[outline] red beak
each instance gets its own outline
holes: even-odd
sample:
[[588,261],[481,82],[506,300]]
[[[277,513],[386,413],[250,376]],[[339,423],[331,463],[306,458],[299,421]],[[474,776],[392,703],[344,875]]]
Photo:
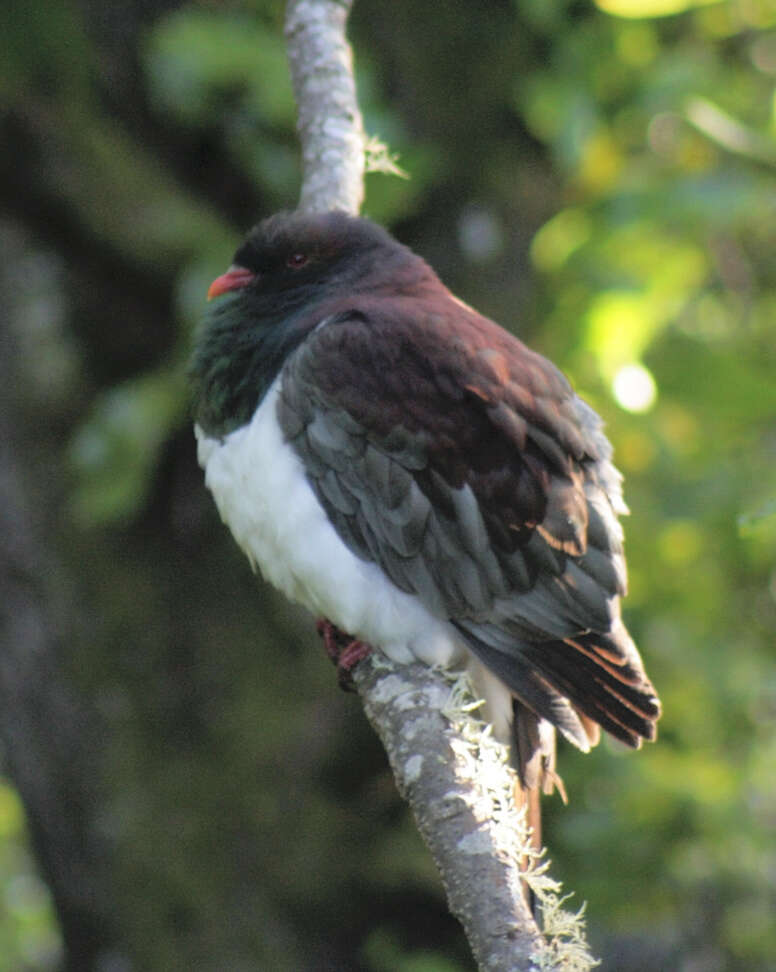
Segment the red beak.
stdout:
[[207,295],[208,300],[221,295],[227,292],[247,286],[255,279],[256,275],[254,272],[242,267],[233,264],[225,273],[215,279],[210,286]]

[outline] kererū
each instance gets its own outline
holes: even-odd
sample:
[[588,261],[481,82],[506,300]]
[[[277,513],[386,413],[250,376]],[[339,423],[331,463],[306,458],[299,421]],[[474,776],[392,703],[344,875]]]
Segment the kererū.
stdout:
[[539,791],[554,787],[554,729],[585,752],[599,740],[599,726],[633,748],[654,737],[661,706],[619,612],[627,574],[618,515],[627,511],[600,418],[575,393],[557,367],[454,296],[426,263],[377,224],[341,213],[290,213],[270,217],[254,228],[237,251],[232,265],[209,289],[213,301],[196,344],[191,368],[199,459],[222,518],[254,567],[287,596],[400,663],[417,659],[434,666],[468,665],[497,737],[511,741],[513,757],[535,827]]

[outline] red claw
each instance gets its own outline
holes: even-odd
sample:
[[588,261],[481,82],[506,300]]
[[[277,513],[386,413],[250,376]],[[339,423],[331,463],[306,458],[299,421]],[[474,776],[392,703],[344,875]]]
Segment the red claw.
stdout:
[[360,641],[343,632],[325,618],[319,618],[316,623],[316,629],[323,642],[327,654],[337,669],[340,687],[346,691],[354,691],[352,671],[355,666],[372,651],[371,646]]

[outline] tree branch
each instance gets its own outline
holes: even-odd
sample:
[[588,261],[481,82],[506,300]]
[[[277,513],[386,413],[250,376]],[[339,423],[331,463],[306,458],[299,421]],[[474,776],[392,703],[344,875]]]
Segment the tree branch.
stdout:
[[468,716],[465,707],[452,704],[453,686],[444,673],[420,664],[397,666],[375,652],[356,667],[353,675],[367,715],[386,748],[398,789],[412,807],[419,830],[430,849],[440,873],[451,910],[462,923],[478,965],[482,970],[532,970],[537,968],[531,957],[543,947],[543,940],[527,906],[521,881],[520,862],[522,854],[530,852],[524,817],[517,812],[511,799],[512,782],[502,748],[491,740],[495,758],[485,771],[477,739],[468,737],[464,730]]
[[364,138],[363,124],[357,101],[352,65],[352,53],[345,35],[345,25],[353,0],[288,0],[285,33],[293,86],[298,108],[298,128],[302,145],[303,179],[300,200],[300,209],[322,211],[338,208],[357,215],[363,200]]
[[[481,971],[494,972],[562,969],[580,972],[596,964],[587,952],[582,935],[581,914],[569,915],[560,908],[557,886],[531,848],[524,815],[516,810],[513,799],[514,775],[508,766],[505,749],[493,740],[487,727],[472,715],[473,704],[463,676],[454,684],[450,676],[421,664],[400,666],[374,651],[354,669],[354,681],[369,719],[385,746],[399,791],[410,803],[418,825],[441,874],[451,911],[460,918]],[[310,210],[342,209],[357,214],[363,197],[364,135],[352,72],[352,56],[344,31],[352,0],[288,0],[286,23],[288,57],[299,110],[299,130],[302,146],[304,176],[299,208]],[[523,883],[530,885],[542,907],[544,931],[540,932],[524,898]]]

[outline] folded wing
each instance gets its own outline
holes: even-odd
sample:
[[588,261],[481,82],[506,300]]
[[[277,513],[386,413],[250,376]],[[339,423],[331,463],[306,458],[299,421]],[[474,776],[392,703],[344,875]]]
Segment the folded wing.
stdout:
[[599,418],[575,394],[554,366],[486,319],[450,303],[450,314],[440,313],[438,299],[426,307],[416,294],[404,314],[402,300],[392,299],[389,314],[378,297],[365,298],[332,315],[304,343],[285,366],[278,416],[285,435],[302,458],[309,480],[341,538],[359,557],[376,562],[400,589],[417,595],[435,615],[451,620],[476,655],[530,712],[549,721],[583,750],[597,739],[597,725],[633,747],[654,736],[660,706],[636,649],[621,620],[619,600],[627,585],[618,513],[625,512],[618,475]]

